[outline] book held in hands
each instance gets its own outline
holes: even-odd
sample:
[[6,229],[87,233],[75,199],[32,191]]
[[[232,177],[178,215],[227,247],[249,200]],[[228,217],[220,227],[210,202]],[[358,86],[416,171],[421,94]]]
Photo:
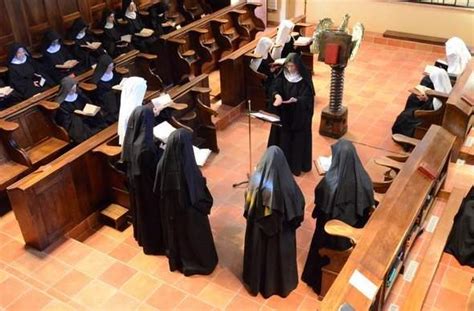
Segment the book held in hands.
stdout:
[[94,116],[100,111],[101,107],[94,105],[90,104],[86,104],[83,110],[74,110],[74,113],[81,115],[94,117],[92,116]]

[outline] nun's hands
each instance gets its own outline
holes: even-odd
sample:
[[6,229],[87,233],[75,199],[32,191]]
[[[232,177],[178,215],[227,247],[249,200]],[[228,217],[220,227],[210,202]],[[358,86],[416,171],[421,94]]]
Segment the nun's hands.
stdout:
[[281,96],[277,94],[276,96],[275,94],[275,99],[273,103],[273,106],[277,107],[282,105],[283,101]]
[[283,104],[289,104],[297,102],[297,99],[293,97],[291,97],[291,98],[285,101],[282,101]]

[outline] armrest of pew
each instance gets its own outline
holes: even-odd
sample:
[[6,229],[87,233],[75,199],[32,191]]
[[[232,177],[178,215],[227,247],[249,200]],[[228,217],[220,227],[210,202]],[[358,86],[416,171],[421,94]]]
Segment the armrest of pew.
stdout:
[[3,119],[0,119],[0,131],[7,132],[12,132],[18,129],[19,128],[19,124],[15,122],[8,121]]
[[38,52],[32,52],[31,55],[33,59],[38,60],[42,58],[43,56],[43,54]]
[[149,16],[150,14],[148,11],[144,10],[139,10],[139,12],[138,13],[142,16]]
[[213,22],[223,25],[221,24],[225,24],[228,23],[228,19],[220,18],[214,18],[216,19],[212,19],[211,22]]
[[184,128],[190,131],[191,132],[193,132],[193,130],[189,127],[185,125],[180,122],[173,116],[172,115],[169,121],[170,124],[177,128]]
[[403,163],[396,161],[386,157],[381,157],[383,158],[379,158],[375,159],[375,163],[379,165],[388,167],[397,171],[399,171],[402,169],[403,165]]
[[128,21],[124,19],[120,18],[117,20],[118,24],[124,26],[122,25],[127,25],[128,23]]
[[247,2],[246,5],[247,6],[253,9],[253,10],[258,7],[262,6],[262,3],[256,2]]
[[92,28],[94,29],[90,29],[91,33],[92,33],[97,36],[102,36],[104,34],[104,30],[102,29]]
[[143,58],[143,59],[151,61],[152,60],[156,60],[158,58],[157,55],[145,53],[140,53],[135,57],[139,58]]
[[197,107],[198,109],[207,113],[211,115],[216,116],[218,115],[218,112],[202,103],[202,102],[198,97],[197,102]]
[[439,119],[440,114],[443,115],[444,113],[441,108],[437,110],[415,110],[413,114],[415,118],[424,119],[422,120],[429,123],[427,124],[435,124]]
[[73,46],[75,43],[75,41],[73,40],[63,40],[63,44],[66,46]]
[[255,52],[249,52],[251,53],[246,53],[245,56],[253,59],[258,59],[262,58],[262,56],[258,54],[253,53]]
[[425,92],[427,96],[432,97],[438,98],[438,99],[442,101],[446,101],[449,97],[449,94],[447,93],[437,91],[433,90],[428,90]]
[[191,87],[191,92],[196,93],[203,94],[207,94],[211,92],[211,88],[207,87],[203,87],[196,86],[192,88]]
[[193,33],[202,34],[207,34],[209,32],[208,29],[200,28],[195,28],[188,30]]
[[8,72],[8,68],[3,66],[0,66],[0,74],[4,74]]
[[395,142],[408,144],[414,146],[416,146],[420,141],[421,140],[417,139],[407,136],[400,134],[394,134],[393,133],[392,138]]
[[122,75],[126,75],[129,74],[129,69],[121,66],[119,66],[115,68],[115,71],[120,74]]
[[335,219],[334,219],[327,222],[324,227],[324,230],[329,234],[336,236],[348,238],[351,240],[354,245],[357,244],[362,234],[363,229],[355,228],[339,220]]
[[240,15],[246,14],[247,12],[246,10],[240,9],[234,9],[230,11],[230,13],[234,13]]
[[103,154],[108,157],[112,158],[116,157],[120,155],[122,151],[122,148],[119,146],[113,146],[105,144],[101,144],[103,145],[100,145],[94,149],[93,150],[94,153],[99,153]]
[[51,101],[43,100],[38,103],[38,106],[47,111],[54,111],[58,109],[60,105],[59,104],[59,103]]
[[390,154],[385,156],[388,158],[394,160],[398,162],[406,162],[410,154],[408,153],[404,153],[406,154]]
[[80,88],[88,92],[92,92],[96,90],[97,88],[97,86],[95,84],[83,82],[80,82],[79,85]]
[[310,27],[314,25],[314,24],[303,22],[299,22],[295,24],[295,27],[303,28],[308,27]]
[[185,45],[186,43],[187,42],[183,39],[173,38],[167,39],[168,42],[178,45]]

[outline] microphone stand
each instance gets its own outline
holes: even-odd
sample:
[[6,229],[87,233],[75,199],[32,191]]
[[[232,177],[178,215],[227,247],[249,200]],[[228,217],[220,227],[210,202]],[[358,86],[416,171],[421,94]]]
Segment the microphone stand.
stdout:
[[252,108],[251,104],[251,100],[247,100],[248,106],[248,131],[249,137],[248,135],[249,149],[249,170],[247,174],[247,179],[243,181],[236,183],[233,184],[232,187],[235,188],[249,183],[252,170],[252,136],[251,131],[252,133],[251,121],[252,117],[251,116]]

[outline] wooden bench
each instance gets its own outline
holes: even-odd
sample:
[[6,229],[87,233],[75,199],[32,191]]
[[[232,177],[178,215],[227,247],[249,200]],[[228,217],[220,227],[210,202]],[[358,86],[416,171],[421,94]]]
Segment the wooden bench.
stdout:
[[447,203],[441,216],[431,239],[427,250],[418,268],[415,276],[410,287],[401,310],[410,310],[414,311],[421,310],[436,272],[437,269],[453,224],[454,218],[458,211],[466,194],[465,190],[458,188],[454,188],[450,195]]
[[[32,247],[42,250],[81,224],[89,217],[97,213],[111,204],[115,204],[127,208],[129,207],[128,193],[125,186],[125,176],[114,164],[120,155],[122,148],[118,146],[117,123],[105,129],[49,163],[8,187],[7,192],[26,244]],[[203,87],[208,83],[206,75],[198,78],[186,85],[172,89],[169,94],[176,101],[185,99],[187,93],[191,93],[194,87]],[[159,92],[150,92],[144,100],[145,104],[152,98],[158,96]],[[175,116],[176,123],[170,122],[175,126],[179,126],[179,116]],[[205,102],[205,96],[199,97]]]
[[[265,90],[262,86],[263,82],[266,78],[263,74],[257,73],[249,68],[252,53],[255,49],[260,38],[256,38],[233,52],[220,59],[219,62],[221,93],[222,104],[232,106],[237,106],[249,99],[252,101],[252,110],[262,110],[266,108]],[[304,23],[305,16],[303,15],[291,19],[295,24],[295,30],[302,33],[309,24]],[[271,38],[275,38],[277,31],[276,27],[265,31],[262,35]],[[304,58],[310,63],[305,63],[309,68],[313,68],[312,53],[310,58]]]
[[474,96],[471,94],[474,94],[474,59],[471,59],[463,73],[458,78],[455,85],[448,98],[445,112],[442,123],[443,128],[447,129],[451,133],[456,136],[456,141],[453,150],[453,154],[452,161],[456,161],[459,157],[459,153],[474,122]]
[[455,140],[454,136],[439,126],[433,125],[420,143],[416,146],[385,195],[382,201],[372,214],[342,269],[322,301],[321,310],[337,310],[342,304],[348,304],[355,310],[367,310],[372,307],[376,310],[381,310],[385,300],[421,228],[438,192],[446,178],[451,150]]
[[383,37],[396,39],[401,40],[409,41],[434,45],[444,46],[447,40],[449,39],[423,35],[413,34],[409,33],[390,30],[388,30],[383,33]]
[[[244,39],[252,40],[256,32],[264,28],[264,23],[255,16],[254,10],[259,5],[248,3],[244,1],[236,5],[227,7],[208,15],[185,26],[178,30],[162,36],[159,41],[159,65],[160,75],[165,79],[167,84],[177,84],[186,79],[189,79],[202,73],[210,73],[217,68],[217,63],[224,52],[234,50]],[[250,28],[246,28],[240,24],[240,19],[233,18],[235,11],[244,12],[243,16],[248,16],[253,22]],[[231,40],[228,36],[223,33],[229,27],[235,29],[238,36]],[[244,36],[250,32],[250,38]]]

